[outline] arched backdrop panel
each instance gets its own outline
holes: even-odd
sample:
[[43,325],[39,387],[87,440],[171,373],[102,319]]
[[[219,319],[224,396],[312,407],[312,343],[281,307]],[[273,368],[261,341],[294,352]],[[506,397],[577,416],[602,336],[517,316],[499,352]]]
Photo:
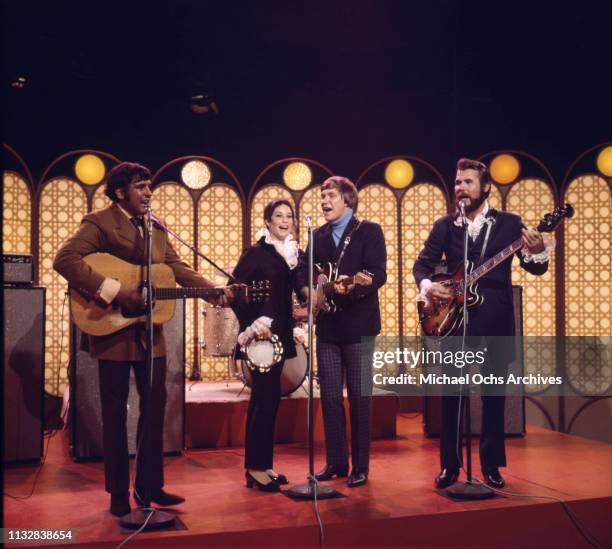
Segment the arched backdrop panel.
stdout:
[[13,171],[4,171],[3,176],[2,192],[3,198],[2,224],[2,239],[2,254],[32,254],[31,234],[32,230],[32,194],[29,185],[24,177]]
[[372,184],[361,188],[359,192],[358,217],[380,224],[384,231],[387,256],[387,282],[379,291],[381,319],[381,336],[397,336],[400,332],[399,313],[400,309],[399,294],[399,274],[398,270],[399,260],[399,232],[397,214],[397,203],[395,195],[388,187],[378,184]]
[[[243,234],[242,223],[242,213],[243,203],[237,192],[230,185],[220,184],[214,184],[204,190],[199,199],[197,207],[197,219],[200,250],[227,271],[231,273],[237,263],[242,251]],[[228,358],[202,356],[200,362],[201,379],[208,381],[213,381],[228,378]],[[199,270],[203,275],[219,284],[225,284],[228,280],[213,267],[199,257],[198,262]],[[199,322],[199,340],[202,341],[203,329],[203,323]],[[198,307],[204,306],[202,301],[198,300]],[[201,315],[201,308],[196,312]]]
[[567,314],[565,320],[565,336],[583,336],[583,338],[567,337],[565,348],[567,373],[572,386],[579,394],[596,395],[609,389],[611,376],[609,365],[578,359],[586,357],[584,336],[595,336],[610,337],[611,270],[610,263],[610,214],[612,210],[612,196],[609,183],[598,175],[588,174],[577,177],[570,182],[565,193],[564,201],[571,203],[576,210],[576,215],[565,223],[565,297]]
[[[512,283],[522,287],[523,313],[523,336],[554,336],[556,332],[555,319],[556,319],[555,250],[550,250],[549,255],[549,267],[546,273],[540,276],[533,275],[521,268],[517,259],[513,260]],[[524,224],[532,229],[537,226],[544,213],[553,211],[555,206],[555,197],[548,183],[538,178],[521,179],[509,189],[506,200],[507,210],[520,215]],[[556,346],[552,337],[528,337],[523,340],[524,366],[525,374],[540,374],[545,377],[555,375],[556,361]],[[531,385],[528,390],[535,392],[545,389],[544,385]],[[545,238],[554,240],[554,233],[545,235]]]
[[52,395],[62,395],[68,382],[68,368],[70,350],[69,323],[69,309],[66,294],[68,287],[66,280],[53,270],[53,260],[61,244],[76,231],[83,217],[87,212],[87,196],[78,182],[66,177],[57,177],[43,184],[40,192],[38,213],[39,217],[38,248],[39,283],[47,288],[46,297],[45,326],[45,390]]
[[[183,239],[188,242],[194,242],[194,203],[190,192],[181,184],[174,182],[164,182],[156,186],[153,192],[151,205],[152,209],[164,222],[168,226]],[[185,310],[185,356],[186,374],[190,375],[194,360],[195,347],[194,342],[194,324],[193,319],[196,306],[195,300],[187,299]],[[182,259],[189,264],[193,264],[193,251],[169,235],[169,241]]]
[[435,220],[446,214],[446,196],[441,188],[428,182],[422,182],[411,186],[406,191],[401,200],[401,214],[403,229],[401,236],[401,244],[405,261],[403,300],[401,306],[404,312],[404,329],[402,335],[417,336],[422,332],[418,321],[417,302],[418,289],[414,281],[412,270],[414,263],[428,236]]

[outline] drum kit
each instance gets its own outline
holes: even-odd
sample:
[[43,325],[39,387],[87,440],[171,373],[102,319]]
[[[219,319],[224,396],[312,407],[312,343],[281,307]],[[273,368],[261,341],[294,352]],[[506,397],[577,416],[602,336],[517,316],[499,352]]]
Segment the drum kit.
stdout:
[[[210,305],[206,304],[203,311],[204,323],[204,336],[202,346],[202,352],[204,356],[228,358],[228,371],[231,377],[235,377],[243,382],[245,386],[252,387],[252,371],[257,370],[262,373],[267,373],[276,364],[282,360],[283,346],[277,335],[273,334],[270,339],[254,339],[242,346],[237,345],[237,340],[240,329],[238,320],[231,308]],[[281,395],[286,396],[294,392],[302,385],[307,373],[307,347],[301,343],[296,345],[297,357],[285,360],[281,376]]]

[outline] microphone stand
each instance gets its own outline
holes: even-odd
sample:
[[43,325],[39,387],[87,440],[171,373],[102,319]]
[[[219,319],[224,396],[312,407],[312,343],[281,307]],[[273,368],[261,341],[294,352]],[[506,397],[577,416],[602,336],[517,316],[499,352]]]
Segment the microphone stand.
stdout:
[[[230,283],[235,283],[236,279],[222,268],[175,232],[164,224],[158,217],[151,213],[151,218],[156,225],[164,231],[171,235],[181,243],[190,249],[191,251],[214,267],[218,271],[228,278]],[[200,353],[198,335],[195,336],[194,362],[190,376],[188,381],[195,382],[201,381],[201,375],[199,357]],[[202,338],[203,346],[205,343]]]
[[[460,385],[459,408],[459,425],[463,424],[463,433],[458,431],[457,438],[462,437],[465,432],[466,445],[466,483],[456,483],[446,488],[446,494],[454,499],[474,500],[485,499],[495,496],[491,488],[480,482],[474,483],[472,479],[471,412],[469,389],[469,383]],[[467,228],[467,221],[464,202],[462,199],[459,203],[463,224],[464,241],[463,246],[463,263],[464,267],[463,280],[463,324],[461,350],[465,353],[468,321],[468,288],[467,284],[468,276],[468,242],[469,236]]]
[[153,220],[151,208],[147,207],[145,238],[145,248],[146,264],[144,288],[144,297],[146,309],[146,322],[145,369],[149,382],[146,392],[139,398],[144,398],[143,411],[141,419],[142,430],[140,438],[137,442],[136,461],[137,469],[139,459],[143,463],[142,470],[144,474],[144,494],[138,494],[142,501],[142,508],[134,511],[120,518],[120,523],[124,528],[137,529],[142,527],[146,530],[166,528],[173,526],[175,519],[174,515],[151,507],[150,464],[149,456],[150,445],[149,419],[151,414],[154,371],[153,308],[152,263]]
[[313,395],[314,391],[313,380],[313,357],[312,353],[314,338],[314,326],[313,305],[314,283],[313,277],[314,269],[314,245],[312,219],[309,215],[305,217],[308,228],[308,271],[309,275],[308,284],[308,300],[307,304],[308,316],[308,335],[307,368],[309,384],[307,407],[307,412],[309,463],[309,472],[307,476],[308,482],[297,485],[285,491],[288,496],[294,499],[309,500],[328,499],[338,497],[343,495],[332,487],[327,485],[319,485],[314,473],[314,428]]

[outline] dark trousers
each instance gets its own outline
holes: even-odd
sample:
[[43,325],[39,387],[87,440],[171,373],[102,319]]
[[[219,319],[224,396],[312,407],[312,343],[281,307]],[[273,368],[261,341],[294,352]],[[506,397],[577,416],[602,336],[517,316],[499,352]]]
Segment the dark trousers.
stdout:
[[346,420],[343,399],[343,378],[346,377],[347,390],[349,401],[351,428],[351,451],[353,468],[368,470],[369,464],[371,432],[372,388],[372,359],[373,345],[360,343],[344,344],[335,344],[317,341],[317,361],[326,445],[326,459],[328,465],[343,465],[348,463],[348,450],[346,430]]
[[[143,426],[143,414],[144,396],[148,392],[149,384],[144,361],[125,362],[121,361],[99,360],[100,394],[101,398],[104,448],[105,488],[108,493],[126,493],[129,489],[129,462],[127,432],[127,406],[129,390],[130,368],[134,367],[136,385],[140,398],[140,411],[137,432],[137,439],[140,445]],[[166,357],[155,358],[153,366],[154,371],[150,413],[148,421],[149,434],[148,449],[145,457],[149,473],[148,485],[153,490],[163,487],[163,429],[166,400]],[[145,487],[146,481],[144,454],[139,453],[137,461],[135,487],[140,491]]]
[[252,371],[252,381],[251,394],[247,414],[245,440],[245,468],[249,469],[262,470],[273,468],[273,453],[275,422],[280,400],[281,388],[280,379],[284,360],[272,367],[268,373],[261,373],[256,370]]
[[[506,466],[504,430],[504,419],[505,397],[500,395],[498,396],[484,395],[481,397],[482,403],[482,423],[480,439],[480,460],[482,469],[489,469]],[[442,399],[442,427],[440,439],[440,455],[441,469],[460,469],[459,457],[462,451],[463,436],[459,436],[459,446],[457,446],[457,433],[459,397],[455,395],[444,395]]]

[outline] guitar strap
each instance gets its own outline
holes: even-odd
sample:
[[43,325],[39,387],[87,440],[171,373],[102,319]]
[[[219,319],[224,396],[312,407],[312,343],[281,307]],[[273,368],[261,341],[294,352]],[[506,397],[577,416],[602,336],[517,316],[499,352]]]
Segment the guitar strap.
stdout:
[[481,249],[481,253],[476,268],[482,264],[482,263],[487,246],[492,227],[496,221],[496,217],[497,211],[492,209],[491,211],[491,215],[487,217],[486,221],[487,227],[483,244]]
[[362,221],[356,219],[356,221],[353,225],[350,231],[346,236],[343,243],[343,246],[337,260],[335,269],[334,270],[334,280],[337,278],[338,274],[339,267],[342,259],[351,240],[352,235],[359,227]]

